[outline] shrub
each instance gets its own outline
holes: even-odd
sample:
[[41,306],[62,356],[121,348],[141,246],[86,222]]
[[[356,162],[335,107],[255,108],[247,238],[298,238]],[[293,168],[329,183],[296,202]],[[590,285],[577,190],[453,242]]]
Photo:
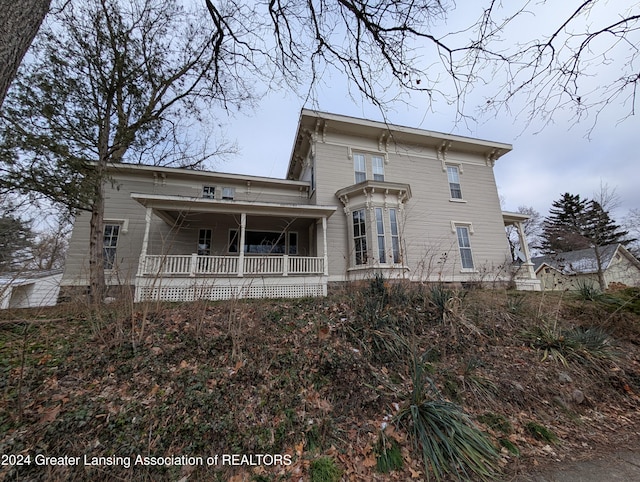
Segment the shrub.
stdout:
[[595,363],[601,360],[612,359],[617,357],[609,336],[604,330],[594,327],[588,328],[578,327],[567,330],[560,330],[555,324],[533,327],[525,332],[525,336],[530,342],[533,347],[544,351],[542,361],[550,356],[560,361],[566,366],[569,360],[574,360],[583,363]]
[[428,479],[430,470],[438,481],[448,474],[454,475],[460,480],[493,480],[499,471],[496,463],[497,451],[486,435],[475,426],[468,415],[457,405],[443,400],[432,381],[425,376],[424,361],[414,354],[412,372],[413,389],[409,402],[398,412],[395,419],[398,424],[405,426],[413,442],[414,448],[421,453]]
[[577,294],[580,299],[587,301],[596,301],[603,295],[599,288],[593,281],[586,279],[588,280],[579,279],[577,282]]
[[435,308],[439,317],[442,321],[446,321],[447,315],[455,313],[456,309],[461,302],[461,299],[458,292],[454,290],[446,288],[443,284],[435,284],[430,289],[429,298],[431,303]]

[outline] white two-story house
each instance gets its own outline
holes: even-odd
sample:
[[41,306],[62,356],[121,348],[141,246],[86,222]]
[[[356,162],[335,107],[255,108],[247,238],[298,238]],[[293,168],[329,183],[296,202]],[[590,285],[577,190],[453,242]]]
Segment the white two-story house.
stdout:
[[[521,289],[539,289],[521,227],[526,216],[501,211],[493,170],[496,160],[513,149],[510,145],[308,110],[302,110],[286,179],[126,164],[110,165],[105,208],[104,259],[108,285],[133,288],[136,300],[155,299],[178,301],[240,297],[296,297],[325,295],[331,284],[370,279],[375,276],[421,282],[515,282]],[[88,263],[89,215],[76,217],[62,287],[84,287],[88,285]],[[525,260],[516,268],[511,262],[504,226],[511,223],[518,226]]]

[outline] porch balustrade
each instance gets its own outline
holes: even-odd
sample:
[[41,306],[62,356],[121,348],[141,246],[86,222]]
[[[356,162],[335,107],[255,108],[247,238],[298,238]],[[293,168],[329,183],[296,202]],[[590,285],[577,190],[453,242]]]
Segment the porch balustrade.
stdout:
[[191,255],[148,255],[143,257],[141,274],[155,276],[203,276],[210,275],[233,276],[255,275],[286,276],[290,274],[301,275],[315,275],[324,273],[324,258],[320,257],[284,256],[253,256],[245,255],[242,264],[242,270],[240,271],[240,257],[234,256],[200,256],[196,254]]

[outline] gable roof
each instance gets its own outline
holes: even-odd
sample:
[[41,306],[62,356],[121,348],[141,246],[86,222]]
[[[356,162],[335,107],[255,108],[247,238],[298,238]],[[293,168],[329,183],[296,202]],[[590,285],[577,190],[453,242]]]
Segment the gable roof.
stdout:
[[[579,250],[548,255],[532,258],[536,274],[544,266],[550,267],[566,275],[579,274],[589,274],[598,272],[598,264],[594,248],[588,248]],[[599,248],[601,264],[604,270],[608,269],[616,254],[620,253],[626,257],[637,266],[640,266],[640,262],[628,252],[629,251],[620,244],[611,244]]]

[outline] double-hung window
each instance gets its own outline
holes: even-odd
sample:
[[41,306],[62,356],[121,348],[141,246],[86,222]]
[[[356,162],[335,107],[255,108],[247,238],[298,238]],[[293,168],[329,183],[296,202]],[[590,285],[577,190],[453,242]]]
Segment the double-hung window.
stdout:
[[231,187],[223,187],[222,190],[222,199],[225,200],[233,200],[235,196],[235,188]]
[[118,239],[120,232],[120,224],[105,224],[104,228],[103,249],[103,263],[104,269],[113,269],[116,261],[116,252]]
[[366,173],[366,159],[364,154],[354,154],[353,157],[354,162],[355,182],[356,184],[362,182],[366,181],[367,176]]
[[460,182],[459,170],[458,166],[447,166],[447,174],[449,185],[451,199],[462,199],[461,185]]
[[385,181],[384,172],[384,158],[380,156],[372,156],[372,165],[373,181]]
[[470,242],[469,227],[465,226],[456,226],[456,231],[462,266],[463,270],[473,270],[474,266],[471,246]]
[[353,227],[353,232],[355,251],[355,265],[362,265],[367,263],[367,249],[366,230],[365,209],[360,209],[352,212]]
[[[360,153],[353,153],[355,184],[360,183],[365,181],[369,178],[375,181],[385,181],[384,164],[384,157],[379,155],[367,155]],[[368,176],[367,172],[367,165],[370,161],[371,165],[371,169]]]
[[386,263],[385,235],[383,216],[383,209],[379,207],[375,208],[376,224],[378,247],[378,263]]
[[398,225],[397,216],[397,212],[395,208],[389,209],[390,226],[391,242],[393,261],[394,264],[400,263],[400,243]]

